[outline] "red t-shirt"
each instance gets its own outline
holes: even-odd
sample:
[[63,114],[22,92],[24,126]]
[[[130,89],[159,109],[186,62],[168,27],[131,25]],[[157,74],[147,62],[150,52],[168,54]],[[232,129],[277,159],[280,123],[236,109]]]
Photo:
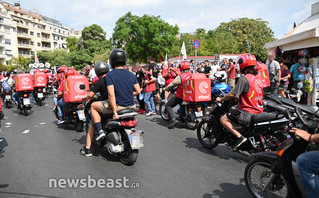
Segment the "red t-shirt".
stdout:
[[[172,82],[173,82],[177,75],[176,74],[174,71],[171,71],[165,79],[165,86],[167,86]],[[169,71],[167,66],[164,66],[163,68],[162,75],[166,74],[168,71]],[[175,68],[176,71],[179,71],[179,69]]]
[[63,87],[62,80],[59,84],[58,91],[64,92],[63,91]]
[[230,67],[231,70],[229,71],[228,78],[231,79],[235,79],[236,73],[236,68],[234,64],[231,64]]

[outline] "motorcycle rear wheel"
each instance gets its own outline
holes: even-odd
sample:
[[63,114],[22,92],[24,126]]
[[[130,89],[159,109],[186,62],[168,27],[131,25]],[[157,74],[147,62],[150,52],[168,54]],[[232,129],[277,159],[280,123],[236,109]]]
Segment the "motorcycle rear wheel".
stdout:
[[163,102],[161,102],[160,105],[159,109],[160,113],[160,115],[164,121],[169,121],[168,114],[165,107],[165,103]]
[[40,99],[38,103],[40,107],[41,105],[42,107],[42,100]]
[[23,112],[24,116],[27,116],[28,114],[28,110],[26,106],[23,107]]
[[214,130],[212,125],[209,121],[203,120],[198,124],[197,129],[197,136],[199,141],[205,148],[210,149],[211,149],[217,146],[219,142],[219,136],[216,132],[212,131]]
[[138,151],[140,150],[133,150],[130,148],[122,154],[120,155],[120,159],[121,163],[122,163],[129,166],[134,164],[136,162],[138,155]]
[[192,120],[192,115],[190,114],[186,117],[185,122],[185,123],[187,127],[188,128],[192,130],[195,130],[197,128],[198,122],[198,120],[197,122],[195,118],[195,123],[193,118]]
[[80,121],[77,121],[74,125],[74,127],[75,131],[80,132],[82,132],[84,128],[84,123]]
[[271,173],[271,168],[272,164],[262,159],[258,158],[253,158],[247,165],[245,169],[245,173],[244,174],[246,186],[251,195],[255,198],[272,197],[290,197],[290,194],[288,190],[287,183],[284,178],[280,175],[275,176],[275,177],[272,182],[269,186],[265,191],[262,191],[263,186],[268,179]]

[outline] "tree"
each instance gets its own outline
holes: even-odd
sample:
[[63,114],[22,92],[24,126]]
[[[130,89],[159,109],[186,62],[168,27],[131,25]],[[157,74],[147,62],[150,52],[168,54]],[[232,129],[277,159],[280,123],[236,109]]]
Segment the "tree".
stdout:
[[18,57],[14,57],[12,58],[8,61],[8,65],[12,65],[15,69],[16,68],[24,70],[28,70],[29,68],[29,64],[31,63],[31,59],[27,58],[26,59],[23,55],[19,54]]
[[[68,54],[67,50],[57,49],[56,50],[48,52],[43,52],[41,51],[37,52],[37,55],[40,63],[49,63],[53,66],[70,65],[71,65],[71,62],[69,58],[69,52]],[[34,60],[34,54],[31,58],[31,60]]]
[[107,50],[102,54],[97,54],[93,57],[92,62],[95,63],[102,61],[107,63],[108,59],[109,59],[110,51],[111,50]]
[[110,43],[111,42],[106,39],[106,33],[102,28],[102,27],[96,24],[94,24],[92,25],[84,28],[82,32],[82,35],[80,43],[80,49],[86,49],[89,54],[89,55],[93,57],[95,54],[99,54],[104,53],[105,50],[111,47]]
[[118,20],[114,29],[113,37],[113,41],[115,41],[116,46],[124,47],[128,55],[128,57],[134,61],[146,61],[148,56],[152,56],[156,59],[158,59],[158,55],[165,56],[165,53],[169,53],[175,40],[179,30],[178,26],[172,26],[158,17],[146,15],[141,16],[143,17],[134,16],[129,12]]
[[69,37],[66,39],[67,43],[67,47],[71,52],[77,50],[77,48],[79,44],[79,39],[75,37]]
[[76,69],[80,69],[84,67],[86,65],[88,65],[92,63],[92,58],[87,50],[78,50],[80,51],[76,51],[70,52],[70,56],[69,57],[72,65],[76,67]]
[[265,43],[275,40],[274,37],[274,33],[270,27],[268,27],[268,22],[263,20],[259,18],[255,19],[242,18],[235,20],[225,23],[221,23],[215,31],[220,31],[229,30],[237,42],[238,44],[238,50],[241,52],[250,52],[255,55],[257,59],[266,60],[267,56],[267,52],[264,48]]

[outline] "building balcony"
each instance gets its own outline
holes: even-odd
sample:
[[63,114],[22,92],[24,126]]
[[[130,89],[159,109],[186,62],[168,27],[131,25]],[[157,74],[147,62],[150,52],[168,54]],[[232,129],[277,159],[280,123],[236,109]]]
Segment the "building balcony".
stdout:
[[51,51],[51,47],[43,46],[42,45],[42,50],[45,51]]
[[31,39],[32,37],[32,36],[26,33],[20,33],[22,32],[19,33],[18,31],[17,35],[18,37],[27,39]]
[[1,32],[0,33],[0,37],[4,37],[5,35],[5,33]]
[[1,53],[0,55],[0,59],[5,59],[6,57],[6,55]]
[[19,55],[21,55],[25,57],[26,58],[31,58],[31,54],[23,54],[19,53]]
[[5,43],[4,42],[0,42],[0,48],[5,48]]
[[51,39],[46,37],[42,37],[42,40],[45,41],[49,41],[50,43]]
[[30,49],[33,47],[29,44],[23,43],[18,43],[18,48]]
[[21,27],[27,29],[29,28],[29,26],[25,24],[21,23],[17,23],[19,22],[15,23],[17,24],[17,27]]

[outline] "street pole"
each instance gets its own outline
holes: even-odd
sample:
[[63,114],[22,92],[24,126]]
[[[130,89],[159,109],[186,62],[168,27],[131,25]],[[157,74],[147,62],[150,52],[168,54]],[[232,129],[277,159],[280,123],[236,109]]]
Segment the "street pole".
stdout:
[[197,65],[197,49],[195,49],[195,62]]

